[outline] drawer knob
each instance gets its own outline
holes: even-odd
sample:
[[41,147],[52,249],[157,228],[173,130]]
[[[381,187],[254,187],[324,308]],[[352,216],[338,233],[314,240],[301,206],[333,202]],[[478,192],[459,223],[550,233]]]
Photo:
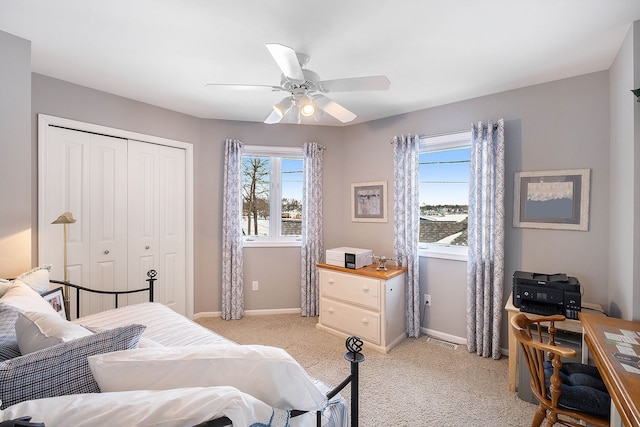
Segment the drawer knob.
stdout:
[[362,290],[365,292],[369,292],[369,290],[370,290],[368,286],[363,286]]
[[334,312],[334,310],[331,306],[328,310],[329,315],[330,314],[333,314]]
[[334,279],[329,279],[328,282],[330,284],[334,284],[335,283]]
[[369,321],[367,318],[363,318],[362,321],[363,324],[368,325]]

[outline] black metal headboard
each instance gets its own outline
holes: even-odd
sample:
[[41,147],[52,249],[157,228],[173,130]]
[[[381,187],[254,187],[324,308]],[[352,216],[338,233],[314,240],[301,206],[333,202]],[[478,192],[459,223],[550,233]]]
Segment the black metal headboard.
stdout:
[[79,317],[80,311],[80,291],[83,291],[91,293],[114,295],[115,301],[115,308],[118,308],[118,299],[119,295],[136,293],[149,291],[149,301],[153,303],[154,297],[154,283],[156,280],[157,273],[154,269],[147,271],[147,279],[145,279],[148,283],[148,287],[131,290],[121,291],[109,291],[92,289],[68,282],[56,280],[50,280],[50,282],[74,288],[76,291],[76,313]]

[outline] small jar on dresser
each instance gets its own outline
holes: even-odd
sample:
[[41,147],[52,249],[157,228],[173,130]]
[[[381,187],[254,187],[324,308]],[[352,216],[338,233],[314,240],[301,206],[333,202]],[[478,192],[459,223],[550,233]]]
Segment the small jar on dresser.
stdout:
[[357,335],[372,347],[380,351],[387,352],[406,337],[405,286],[406,268],[390,266],[387,271],[377,270],[375,266],[369,266],[358,269],[348,269],[326,264],[318,264],[320,276],[320,316],[317,328],[343,336]]

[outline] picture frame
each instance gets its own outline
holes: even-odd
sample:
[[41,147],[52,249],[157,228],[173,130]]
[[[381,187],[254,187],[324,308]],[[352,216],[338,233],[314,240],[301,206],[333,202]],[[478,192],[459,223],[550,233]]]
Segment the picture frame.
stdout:
[[63,288],[61,287],[49,291],[42,294],[42,296],[52,307],[63,319],[68,320],[67,314],[65,309]]
[[352,183],[351,187],[351,204],[352,222],[387,222],[387,181],[375,181],[371,182]]
[[514,193],[514,227],[527,228],[588,231],[589,217],[590,175],[590,169],[566,169],[568,170],[515,172]]

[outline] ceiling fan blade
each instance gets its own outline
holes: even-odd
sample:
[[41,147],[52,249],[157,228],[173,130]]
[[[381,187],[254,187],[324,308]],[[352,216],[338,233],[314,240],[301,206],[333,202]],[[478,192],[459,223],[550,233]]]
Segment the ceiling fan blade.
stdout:
[[278,86],[266,85],[252,85],[230,84],[215,84],[211,83],[205,85],[206,87],[221,88],[233,90],[246,91],[257,91],[255,90],[264,91],[280,91],[284,89]]
[[278,123],[282,120],[282,116],[280,116],[274,109],[269,116],[265,119],[264,123],[267,124],[273,124]]
[[290,79],[302,82],[305,78],[297,56],[295,50],[289,47],[275,43],[268,43],[266,46],[284,75],[286,77]]
[[387,90],[390,86],[390,82],[386,76],[370,76],[368,77],[346,78],[342,79],[328,80],[318,82],[318,86],[320,87],[322,92],[362,91]]
[[342,106],[329,98],[323,95],[314,95],[313,98],[314,103],[320,108],[327,113],[337,119],[343,123],[349,122],[355,119],[358,116]]

